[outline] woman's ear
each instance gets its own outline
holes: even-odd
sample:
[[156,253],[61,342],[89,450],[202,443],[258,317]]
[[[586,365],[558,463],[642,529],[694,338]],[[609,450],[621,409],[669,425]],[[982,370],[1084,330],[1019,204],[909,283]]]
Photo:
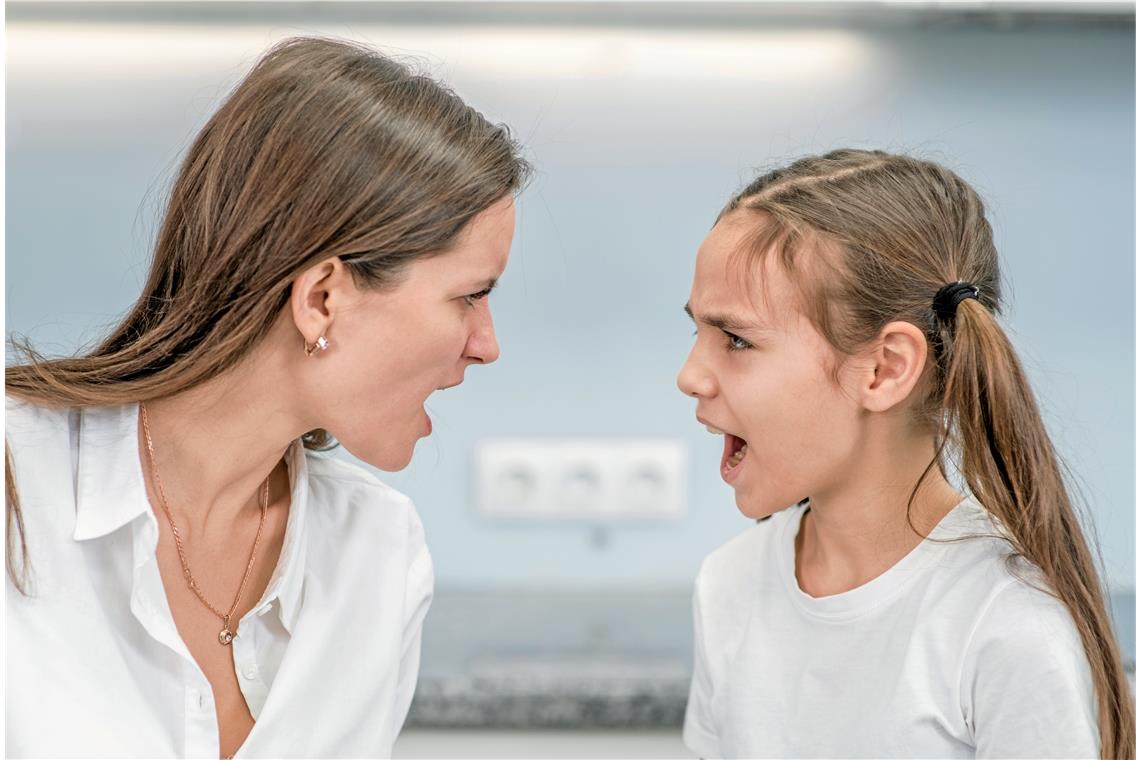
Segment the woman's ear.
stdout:
[[356,290],[351,275],[338,257],[330,257],[305,270],[293,280],[290,298],[290,306],[295,326],[301,334],[307,346],[316,343],[319,338],[327,336],[338,310],[346,304]]
[[897,321],[888,324],[882,329],[877,340],[872,345],[867,356],[867,365],[870,370],[862,376],[861,394],[863,407],[869,411],[884,412],[907,400],[921,379],[926,363],[928,348],[926,337],[922,330],[909,322]]

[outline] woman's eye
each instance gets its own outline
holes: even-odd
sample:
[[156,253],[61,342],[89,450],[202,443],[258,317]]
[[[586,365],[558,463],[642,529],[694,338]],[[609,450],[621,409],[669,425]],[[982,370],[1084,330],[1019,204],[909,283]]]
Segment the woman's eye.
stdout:
[[733,334],[726,331],[723,331],[726,338],[726,347],[728,351],[738,351],[752,348],[752,345],[747,341]]
[[491,288],[486,288],[476,293],[467,295],[463,297],[466,302],[469,306],[474,306],[476,301],[483,299],[491,292]]

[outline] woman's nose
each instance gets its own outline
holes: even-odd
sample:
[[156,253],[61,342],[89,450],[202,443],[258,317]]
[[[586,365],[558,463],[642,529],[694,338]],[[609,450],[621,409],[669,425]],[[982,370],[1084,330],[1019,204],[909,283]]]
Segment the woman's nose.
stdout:
[[470,336],[465,351],[465,357],[481,364],[488,364],[497,360],[500,354],[500,348],[495,333],[490,309],[486,308],[478,318],[478,322]]

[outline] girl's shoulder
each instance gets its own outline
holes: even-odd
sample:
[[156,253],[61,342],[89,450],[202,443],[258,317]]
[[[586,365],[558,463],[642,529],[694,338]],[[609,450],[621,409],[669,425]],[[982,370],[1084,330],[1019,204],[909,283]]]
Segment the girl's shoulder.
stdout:
[[710,553],[702,562],[695,584],[695,592],[708,612],[719,609],[733,615],[746,608],[748,601],[767,591],[773,591],[778,579],[777,565],[781,559],[780,543],[789,540],[787,533],[797,528],[807,505],[799,504],[780,511],[759,520]]
[[803,504],[798,504],[760,519],[710,553],[703,562],[700,575],[708,581],[714,581],[719,578],[739,579],[741,572],[757,568],[759,560],[776,551],[778,542],[784,535],[785,530],[792,526],[797,526],[807,506]]
[[995,547],[988,557],[988,567],[979,567],[972,575],[962,574],[976,585],[974,615],[968,648],[973,654],[997,641],[1015,649],[1041,645],[1051,650],[1059,649],[1079,652],[1082,648],[1078,631],[1069,610],[1053,591],[1051,583],[1039,567],[1007,546],[1003,549]]

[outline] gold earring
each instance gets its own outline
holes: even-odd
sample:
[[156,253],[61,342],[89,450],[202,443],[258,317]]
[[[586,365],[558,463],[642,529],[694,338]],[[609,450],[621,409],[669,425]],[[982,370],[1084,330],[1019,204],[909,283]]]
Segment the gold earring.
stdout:
[[312,357],[317,350],[324,351],[329,347],[329,342],[323,334],[317,340],[311,347],[304,339],[303,343],[306,356]]

